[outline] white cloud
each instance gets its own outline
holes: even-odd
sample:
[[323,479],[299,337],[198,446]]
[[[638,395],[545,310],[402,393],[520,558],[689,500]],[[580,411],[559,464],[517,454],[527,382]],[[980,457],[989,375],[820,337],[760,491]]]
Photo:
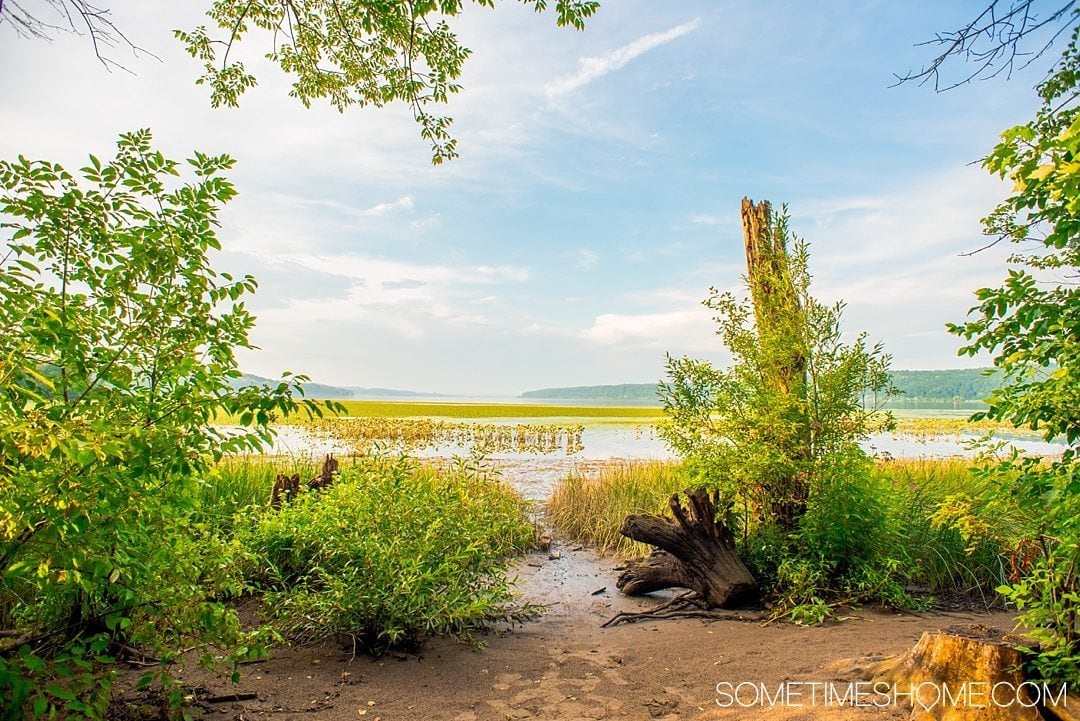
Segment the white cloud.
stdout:
[[411,196],[404,196],[392,202],[382,202],[358,212],[360,216],[370,217],[375,216],[382,216],[399,210],[406,211],[410,211],[414,209],[414,202]]
[[728,219],[719,216],[706,214],[695,214],[688,217],[689,222],[697,225],[714,226],[720,225]]
[[588,269],[596,266],[599,260],[599,254],[589,248],[583,247],[565,255],[573,264],[576,268]]
[[672,28],[666,31],[648,34],[602,56],[580,58],[578,71],[572,75],[561,78],[548,85],[545,89],[546,95],[551,98],[571,92],[589,83],[625,66],[631,61],[649,51],[690,33],[700,26],[700,18],[695,19]]
[[635,314],[609,313],[597,316],[590,327],[581,332],[581,337],[589,342],[603,346],[632,346],[636,348],[647,348],[679,355],[686,353],[713,353],[722,351],[722,346],[715,334],[715,325],[708,310],[697,304],[673,309]]

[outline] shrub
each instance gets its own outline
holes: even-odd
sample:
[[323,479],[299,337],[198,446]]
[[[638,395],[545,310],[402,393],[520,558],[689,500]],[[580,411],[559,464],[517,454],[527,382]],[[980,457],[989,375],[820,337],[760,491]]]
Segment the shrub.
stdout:
[[483,465],[459,461],[446,470],[429,467],[411,459],[368,456],[343,471],[338,483],[320,492],[304,492],[278,510],[261,511],[238,526],[237,539],[252,555],[247,575],[262,591],[280,629],[291,639],[307,641],[341,635],[352,637],[359,648],[377,652],[397,644],[413,644],[439,633],[471,640],[470,630],[488,623],[517,617],[505,568],[508,556],[523,551],[535,538],[521,499]]
[[[208,255],[220,247],[215,235],[218,207],[236,194],[223,175],[233,160],[196,153],[187,163],[193,180],[183,181],[180,164],[153,150],[148,130],[121,136],[115,159],[104,163],[95,157],[76,174],[50,162],[0,161],[0,217],[10,234],[0,263],[0,704],[14,714],[99,716],[108,697],[109,677],[102,670],[121,646],[144,643],[164,659],[188,645],[229,644],[239,639],[235,617],[217,599],[238,587],[230,569],[234,548],[216,538],[211,526],[188,529],[196,476],[224,452],[253,447],[269,434],[266,425],[273,413],[296,409],[289,388],[231,390],[228,379],[238,377],[234,349],[250,347],[247,335],[254,321],[240,300],[255,287],[254,279],[215,274]],[[235,413],[250,430],[227,438],[207,424],[217,411]]]

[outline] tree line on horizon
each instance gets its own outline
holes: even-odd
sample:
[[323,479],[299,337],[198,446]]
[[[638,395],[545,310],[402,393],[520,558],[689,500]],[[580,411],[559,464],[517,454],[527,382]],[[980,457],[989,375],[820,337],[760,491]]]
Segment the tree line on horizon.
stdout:
[[[897,398],[904,400],[962,401],[980,401],[986,399],[1000,384],[1000,374],[993,369],[985,368],[930,370],[889,370],[892,383],[900,392]],[[521,394],[521,398],[537,399],[647,401],[659,403],[656,384],[633,384],[599,385],[549,388],[529,391]]]

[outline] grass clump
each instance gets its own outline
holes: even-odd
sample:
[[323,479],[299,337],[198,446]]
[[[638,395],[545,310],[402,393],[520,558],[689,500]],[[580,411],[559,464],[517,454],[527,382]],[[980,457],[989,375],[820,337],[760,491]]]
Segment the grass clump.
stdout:
[[635,513],[664,513],[671,494],[687,487],[688,481],[676,463],[662,461],[626,461],[604,466],[596,476],[572,473],[557,483],[547,505],[547,518],[554,528],[574,539],[594,545],[602,552],[612,551],[627,557],[642,557],[648,554],[649,546],[624,538],[618,531],[626,516]]
[[534,539],[535,531],[518,496],[489,469],[478,463],[461,461],[443,470],[406,458],[366,456],[344,470],[336,484],[320,492],[304,492],[279,510],[254,513],[248,524],[237,526],[237,540],[251,553],[248,577],[263,593],[279,630],[294,641],[310,641],[340,635],[351,636],[359,649],[378,652],[395,645],[411,645],[437,634],[470,640],[472,629],[500,620],[512,620],[520,614],[511,607],[511,585],[505,571],[507,557],[522,552]]
[[[875,468],[877,476],[886,482],[891,513],[898,522],[910,583],[924,585],[933,593],[978,594],[988,606],[999,599],[995,590],[1005,579],[1001,544],[994,540],[988,528],[964,527],[952,521],[961,505],[968,511],[984,514],[989,487],[988,478],[975,472],[969,460],[960,458],[880,460]],[[998,517],[995,524],[1009,525],[1012,521],[1005,517]]]

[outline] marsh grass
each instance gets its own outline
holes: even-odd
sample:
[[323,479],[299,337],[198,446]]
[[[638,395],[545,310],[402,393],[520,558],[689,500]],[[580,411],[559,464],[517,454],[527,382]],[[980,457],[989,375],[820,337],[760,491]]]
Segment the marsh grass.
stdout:
[[546,423],[476,423],[427,418],[410,419],[400,418],[322,418],[306,424],[304,429],[316,435],[350,442],[358,452],[367,452],[376,448],[413,452],[450,446],[480,451],[485,453],[504,452],[547,454],[563,451],[570,455],[582,450],[582,425]]
[[[875,470],[883,497],[873,500],[888,517],[887,525],[900,546],[890,552],[905,565],[900,571],[906,582],[939,594],[976,594],[989,605],[997,599],[993,589],[1003,581],[1001,549],[987,537],[964,538],[957,528],[933,520],[944,503],[966,498],[976,503],[985,496],[986,481],[973,472],[968,459],[881,460]],[[648,547],[625,539],[617,532],[625,517],[632,513],[667,513],[669,496],[690,484],[677,463],[653,461],[615,463],[591,475],[574,473],[558,481],[547,506],[547,520],[560,533],[605,552],[613,552],[627,558],[639,558],[648,554]]]
[[[990,534],[974,532],[967,539],[956,526],[936,519],[945,504],[964,503],[980,510],[988,491],[988,480],[975,472],[972,460],[959,458],[935,459],[887,460],[878,463],[876,471],[891,490],[892,496],[888,501],[895,523],[899,524],[904,554],[908,560],[907,574],[913,583],[926,585],[930,591],[980,595],[988,605],[998,599],[994,588],[1004,582],[1005,572],[1001,547],[990,538]],[[999,518],[998,523],[1010,523],[1008,518]]]
[[997,433],[1007,433],[1011,435],[1030,435],[1037,438],[1039,433],[1017,428],[1010,424],[998,421],[989,420],[973,421],[965,417],[941,417],[937,418],[898,418],[894,433],[918,436],[957,436],[961,434],[984,435],[992,432]]
[[[600,421],[611,421],[652,422],[662,417],[663,411],[658,407],[612,406],[571,406],[528,404],[429,402],[346,400],[337,402],[346,409],[344,415],[355,418],[429,418],[478,419],[545,418],[590,419]],[[303,415],[297,415],[281,421],[293,425],[304,425],[310,421]],[[217,422],[223,424],[237,423],[237,418],[223,415],[217,418]],[[327,413],[325,417],[333,417],[333,413]]]
[[621,536],[617,531],[627,515],[635,513],[661,513],[666,511],[671,494],[686,487],[688,482],[676,463],[662,461],[623,461],[604,466],[596,475],[572,473],[557,483],[546,507],[547,521],[559,532],[581,542],[593,545],[603,553],[613,552],[628,558],[642,557],[648,554],[649,547]]

